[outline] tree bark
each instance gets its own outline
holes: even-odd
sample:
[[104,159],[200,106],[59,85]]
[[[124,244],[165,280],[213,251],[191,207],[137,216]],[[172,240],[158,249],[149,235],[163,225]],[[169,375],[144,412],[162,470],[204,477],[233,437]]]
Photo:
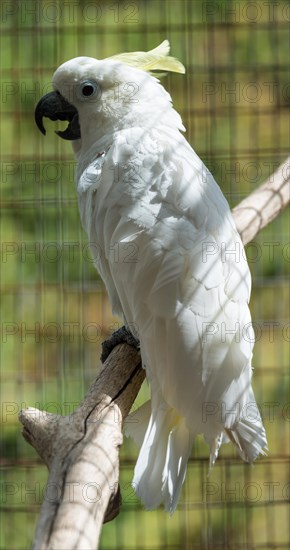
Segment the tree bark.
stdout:
[[32,408],[21,411],[20,420],[24,427],[23,436],[34,447],[49,469],[49,478],[32,548],[36,550],[52,549],[57,550],[80,549],[87,550],[97,548],[102,523],[112,519],[119,513],[120,497],[118,485],[119,477],[119,448],[122,443],[122,421],[127,415],[145,377],[145,372],[142,368],[139,351],[127,344],[121,344],[114,348],[104,365],[103,370],[91,386],[82,403],[73,414],[66,416],[55,415]]
[[268,180],[242,201],[232,211],[235,223],[244,244],[248,243],[254,239],[258,232],[262,229],[278,216],[281,211],[289,204],[290,186],[290,156],[270,177]]
[[[113,519],[119,512],[120,505],[119,480],[119,448],[122,442],[122,425],[137,395],[145,376],[139,351],[130,345],[122,344],[114,348],[105,363],[102,372],[93,383],[79,408],[71,415],[63,417],[31,408],[21,411],[20,420],[23,425],[23,436],[34,447],[49,469],[49,478],[36,531],[33,549],[38,550],[92,550],[97,548],[103,522]],[[234,221],[245,245],[289,204],[290,156],[267,181],[233,209]]]

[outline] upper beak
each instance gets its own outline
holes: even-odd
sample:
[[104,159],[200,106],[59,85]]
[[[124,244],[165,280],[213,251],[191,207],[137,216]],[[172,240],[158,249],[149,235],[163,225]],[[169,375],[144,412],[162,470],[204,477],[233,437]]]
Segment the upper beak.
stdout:
[[77,109],[72,105],[57,91],[53,91],[42,97],[38,103],[35,110],[35,121],[39,129],[45,135],[46,131],[43,124],[43,117],[47,117],[53,121],[60,120],[65,120],[69,121],[68,127],[63,131],[56,131],[55,133],[65,140],[73,140],[80,139],[81,135]]

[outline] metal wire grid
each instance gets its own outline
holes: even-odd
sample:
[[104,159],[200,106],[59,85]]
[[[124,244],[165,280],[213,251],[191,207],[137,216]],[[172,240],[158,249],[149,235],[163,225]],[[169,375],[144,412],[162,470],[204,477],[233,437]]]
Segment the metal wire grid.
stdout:
[[[49,84],[54,69],[63,61],[77,55],[105,57],[121,51],[150,49],[167,37],[171,40],[173,52],[187,67],[187,76],[168,76],[164,83],[184,121],[189,141],[214,174],[231,204],[235,204],[268,176],[289,153],[289,3],[180,1],[51,3],[47,0],[40,2],[1,2],[1,51],[2,55],[1,116],[2,153],[1,172],[1,301],[2,335],[1,355],[2,447],[1,472],[1,549],[29,548],[46,481],[46,471],[21,437],[16,415],[24,403],[67,415],[81,399],[95,373],[100,342],[119,321],[111,316],[102,284],[93,269],[86,246],[86,239],[80,228],[73,182],[73,163],[70,148],[52,135],[52,124],[44,141],[33,124],[33,106]],[[111,524],[105,525],[101,545],[103,549],[159,548],[218,549],[289,548],[288,486],[289,396],[287,392],[289,340],[287,325],[289,294],[287,271],[289,263],[289,214],[284,213],[264,231],[248,249],[253,279],[252,311],[257,337],[254,362],[254,386],[268,432],[270,453],[252,468],[242,464],[228,445],[224,448],[211,476],[207,477],[207,448],[200,438],[195,446],[179,508],[173,518],[168,518],[163,511],[145,512],[129,487],[137,451],[130,441],[124,443],[121,465],[121,487],[124,501],[122,514]]]

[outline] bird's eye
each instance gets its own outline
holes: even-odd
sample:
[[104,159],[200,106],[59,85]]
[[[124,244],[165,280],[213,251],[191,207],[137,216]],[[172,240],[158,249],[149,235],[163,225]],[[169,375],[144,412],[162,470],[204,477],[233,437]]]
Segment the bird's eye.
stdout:
[[84,97],[90,96],[94,93],[95,89],[91,84],[84,84],[82,88],[82,93]]
[[91,81],[86,81],[82,83],[80,87],[80,95],[82,99],[84,99],[90,97],[95,96],[96,93],[98,89],[98,87],[96,83]]

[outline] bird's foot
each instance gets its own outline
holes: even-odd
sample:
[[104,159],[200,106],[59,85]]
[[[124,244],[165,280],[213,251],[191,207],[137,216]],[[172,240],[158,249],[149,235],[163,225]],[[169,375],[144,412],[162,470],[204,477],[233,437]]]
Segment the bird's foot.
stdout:
[[139,339],[135,338],[128,328],[124,325],[119,329],[114,332],[109,338],[102,343],[101,363],[104,363],[112,351],[118,344],[125,343],[140,350],[140,344]]

